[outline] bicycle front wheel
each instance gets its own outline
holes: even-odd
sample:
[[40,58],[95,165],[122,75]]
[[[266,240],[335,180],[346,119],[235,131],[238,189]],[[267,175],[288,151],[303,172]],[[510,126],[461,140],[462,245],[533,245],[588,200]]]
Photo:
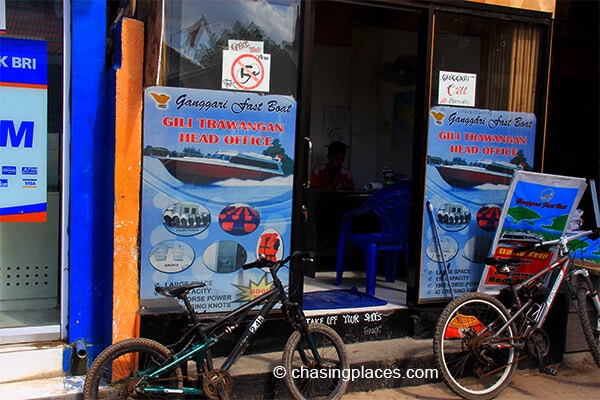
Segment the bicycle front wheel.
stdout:
[[[349,362],[346,348],[340,336],[330,327],[320,324],[309,324],[309,335],[299,330],[294,331],[288,340],[284,349],[282,363],[286,373],[285,377],[286,383],[294,398],[298,400],[311,399],[339,399],[345,393],[349,381],[346,375],[349,370]],[[313,341],[320,360],[316,359],[309,342]]]
[[600,312],[599,314],[593,302],[591,293],[587,289],[582,289],[578,291],[577,302],[577,309],[580,319],[583,331],[591,353],[598,367],[600,367]]
[[[171,357],[171,352],[164,346],[152,340],[141,338],[124,339],[112,345],[99,354],[92,364],[86,376],[83,391],[84,400],[113,399],[183,399],[183,395],[179,393],[166,394],[171,389],[181,389],[183,385],[182,373],[179,367],[166,372],[159,377],[151,380],[147,378],[147,373],[154,370]],[[141,387],[161,387],[165,390],[161,393],[142,392]]]
[[467,399],[490,399],[498,395],[509,383],[517,367],[518,357],[518,350],[513,347],[513,340],[516,330],[512,323],[499,335],[495,334],[509,320],[509,313],[499,300],[483,293],[468,293],[458,297],[449,303],[442,313],[436,327],[433,344],[434,356],[439,369],[442,373],[445,384],[456,394]]

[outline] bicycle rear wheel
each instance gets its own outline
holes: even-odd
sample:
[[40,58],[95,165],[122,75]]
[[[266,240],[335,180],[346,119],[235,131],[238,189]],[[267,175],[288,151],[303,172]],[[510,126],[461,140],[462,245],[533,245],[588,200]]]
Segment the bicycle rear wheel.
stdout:
[[496,340],[489,340],[509,318],[509,313],[499,300],[483,293],[467,293],[455,299],[446,306],[437,323],[433,343],[434,356],[439,369],[442,373],[445,384],[456,394],[467,399],[490,399],[498,395],[509,383],[517,367],[518,357],[518,350],[512,346],[516,329],[512,323]]
[[585,289],[578,290],[577,303],[577,309],[580,319],[583,331],[591,353],[598,367],[600,367],[600,315],[597,311],[589,291]]
[[[113,399],[183,399],[183,394],[149,393],[141,392],[138,384],[145,379],[148,372],[153,370],[171,357],[171,352],[164,346],[152,340],[141,338],[132,338],[115,343],[99,354],[92,364],[86,376],[83,391],[84,400]],[[147,380],[145,386],[161,386],[167,389],[181,389],[183,385],[181,369],[177,368],[166,372],[158,378],[151,380]]]
[[[349,365],[347,351],[342,339],[332,328],[321,324],[309,324],[310,338],[299,330],[294,331],[288,340],[284,349],[282,364],[286,372],[285,379],[288,387],[294,398],[298,400],[311,399],[339,399],[346,391],[348,384],[347,374],[349,370]],[[309,344],[312,338],[322,362],[317,362]]]

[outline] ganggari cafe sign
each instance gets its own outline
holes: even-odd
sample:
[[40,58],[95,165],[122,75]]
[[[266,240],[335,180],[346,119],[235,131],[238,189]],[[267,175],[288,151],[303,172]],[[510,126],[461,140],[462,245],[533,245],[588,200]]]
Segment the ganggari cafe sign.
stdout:
[[475,105],[476,84],[477,78],[476,74],[444,71],[440,71],[439,76],[439,81],[438,102],[440,105],[455,106],[463,106],[474,107]]

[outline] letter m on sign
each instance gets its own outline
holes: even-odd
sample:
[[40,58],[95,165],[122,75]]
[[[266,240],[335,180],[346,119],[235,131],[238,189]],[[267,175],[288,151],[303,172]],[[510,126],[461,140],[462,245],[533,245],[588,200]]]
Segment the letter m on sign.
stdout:
[[10,120],[0,120],[0,147],[8,147],[10,140],[10,147],[21,147],[21,145],[25,148],[33,148],[34,126],[34,121],[22,121],[17,130],[15,127],[14,121]]

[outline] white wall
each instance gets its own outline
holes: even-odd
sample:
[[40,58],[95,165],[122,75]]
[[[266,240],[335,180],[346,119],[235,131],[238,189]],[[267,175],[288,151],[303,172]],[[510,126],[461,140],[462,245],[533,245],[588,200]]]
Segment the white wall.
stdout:
[[351,47],[327,46],[315,46],[315,62],[313,66],[313,93],[311,111],[310,133],[313,144],[313,160],[315,164],[326,162],[327,145],[329,144],[328,138],[323,128],[324,118],[324,110],[329,107],[349,110],[350,88],[350,73]]

